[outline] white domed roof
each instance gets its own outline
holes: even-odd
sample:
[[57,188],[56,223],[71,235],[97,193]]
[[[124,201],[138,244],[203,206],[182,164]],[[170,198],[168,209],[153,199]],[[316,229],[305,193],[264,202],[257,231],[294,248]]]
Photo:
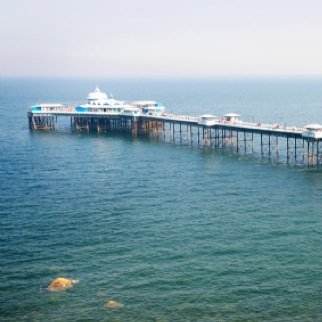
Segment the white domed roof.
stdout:
[[97,87],[94,91],[89,93],[87,99],[90,100],[99,100],[106,99],[108,98],[106,93],[100,91],[100,90],[97,85]]

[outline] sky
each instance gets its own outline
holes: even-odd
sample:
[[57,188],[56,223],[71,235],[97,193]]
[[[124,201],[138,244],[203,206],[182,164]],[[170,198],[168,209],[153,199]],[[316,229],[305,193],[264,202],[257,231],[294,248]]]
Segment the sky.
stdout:
[[0,0],[0,77],[137,77],[203,77],[269,75],[322,75],[322,0],[131,0]]

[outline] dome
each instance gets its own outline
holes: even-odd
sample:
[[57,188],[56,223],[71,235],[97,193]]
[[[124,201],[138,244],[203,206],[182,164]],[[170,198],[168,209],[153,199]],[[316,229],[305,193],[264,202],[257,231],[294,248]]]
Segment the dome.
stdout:
[[107,97],[106,93],[100,91],[100,90],[97,85],[97,87],[94,91],[89,93],[87,99],[90,100],[102,100],[107,99]]

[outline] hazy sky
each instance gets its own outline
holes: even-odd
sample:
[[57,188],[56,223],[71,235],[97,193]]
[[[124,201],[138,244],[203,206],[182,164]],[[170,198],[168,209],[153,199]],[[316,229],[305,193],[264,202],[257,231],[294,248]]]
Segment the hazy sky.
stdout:
[[91,76],[114,77],[203,76],[277,74],[287,75],[316,74],[322,75],[322,0],[128,0],[0,0],[0,76]]

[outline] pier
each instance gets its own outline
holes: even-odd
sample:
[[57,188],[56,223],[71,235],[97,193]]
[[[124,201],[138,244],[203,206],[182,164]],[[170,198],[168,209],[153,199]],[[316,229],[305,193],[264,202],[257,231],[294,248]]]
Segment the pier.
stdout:
[[137,116],[105,112],[78,112],[75,107],[57,107],[51,110],[44,108],[37,111],[28,110],[29,127],[31,131],[56,131],[68,128],[75,132],[96,132],[101,133],[116,132],[129,133],[133,135],[142,135],[172,143],[202,147],[237,155],[244,155],[267,158],[271,161],[292,164],[299,164],[320,167],[322,163],[322,128],[315,124],[307,128],[285,127],[278,125],[247,122],[242,121],[236,115],[233,119],[229,114],[220,119],[211,119],[210,115],[198,117],[168,114],[156,115],[141,115]]
[[322,125],[316,124],[309,124],[302,128],[243,121],[238,114],[230,113],[220,118],[210,115],[202,115],[198,117],[185,115],[166,114],[164,104],[153,101],[138,101],[130,103],[115,100],[112,95],[108,96],[97,88],[89,94],[87,104],[76,106],[66,106],[59,104],[43,104],[32,106],[28,112],[29,127],[31,131],[56,131],[67,130],[75,132],[87,132],[107,133],[111,132],[128,133],[134,136],[145,136],[166,142],[173,142],[177,144],[201,147],[235,155],[265,158],[274,162],[298,165],[305,165],[318,167],[322,166]]

